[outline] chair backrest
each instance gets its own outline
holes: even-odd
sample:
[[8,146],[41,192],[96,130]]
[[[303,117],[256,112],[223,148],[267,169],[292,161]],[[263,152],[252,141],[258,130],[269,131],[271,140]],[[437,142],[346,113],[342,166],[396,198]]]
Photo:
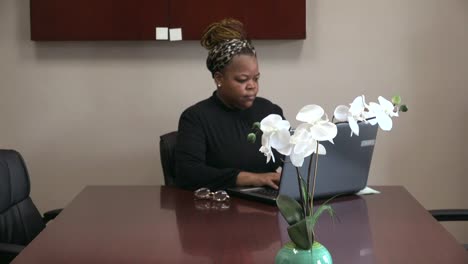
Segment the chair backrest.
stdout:
[[174,131],[160,136],[160,155],[163,171],[165,183],[166,186],[176,186],[175,179],[175,148],[177,140],[177,131]]
[[30,185],[28,172],[24,161],[20,154],[14,150],[8,150],[0,149],[0,243],[11,243],[21,245],[26,245],[45,228],[45,224],[38,210],[30,198]]

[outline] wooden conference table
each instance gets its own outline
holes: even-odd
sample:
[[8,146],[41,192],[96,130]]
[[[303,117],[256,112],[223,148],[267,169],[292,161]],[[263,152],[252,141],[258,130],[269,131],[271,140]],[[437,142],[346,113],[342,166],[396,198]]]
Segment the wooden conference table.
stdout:
[[[232,197],[229,206],[205,201],[194,201],[192,192],[161,186],[90,186],[85,188],[45,230],[29,244],[12,263],[223,263],[273,263],[276,252],[289,240],[285,223],[275,207]],[[377,195],[344,197],[336,200],[332,203],[339,220],[332,221],[326,214],[319,221],[316,232],[318,240],[330,250],[335,264],[348,263],[387,263],[391,264],[414,263],[468,263],[468,255],[462,247],[402,186],[374,187],[383,193]]]

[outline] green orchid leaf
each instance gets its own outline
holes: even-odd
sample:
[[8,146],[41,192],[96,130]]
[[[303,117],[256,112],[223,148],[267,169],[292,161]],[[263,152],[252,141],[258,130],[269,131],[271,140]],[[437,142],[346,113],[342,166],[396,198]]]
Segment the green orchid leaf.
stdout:
[[401,96],[393,96],[392,99],[392,103],[395,105],[400,105],[401,103]]
[[302,201],[303,203],[302,208],[307,208],[309,199],[309,196],[307,190],[307,184],[303,177],[302,178],[299,174],[300,182],[300,189],[302,193],[303,201]]
[[311,246],[313,243],[313,236],[311,240],[309,240],[307,233],[307,227],[306,220],[304,219],[299,222],[295,224],[290,226],[287,230],[290,238],[295,244],[298,248],[306,250],[311,248]]
[[311,227],[311,230],[313,230],[318,220],[318,219],[322,214],[322,213],[326,211],[332,218],[335,216],[335,212],[333,208],[330,205],[322,204],[312,215],[311,217],[307,217],[308,225],[309,226]]
[[289,225],[293,225],[304,219],[304,217],[303,210],[301,206],[296,200],[284,195],[279,195],[276,200],[276,203],[282,215],[288,223]]
[[310,220],[312,216],[307,216],[306,219],[306,228],[308,240],[313,242],[314,240],[314,226]]

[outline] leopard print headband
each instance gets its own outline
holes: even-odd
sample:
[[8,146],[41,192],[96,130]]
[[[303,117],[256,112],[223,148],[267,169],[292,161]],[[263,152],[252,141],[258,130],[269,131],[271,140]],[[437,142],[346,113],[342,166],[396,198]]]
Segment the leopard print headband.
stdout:
[[215,46],[209,53],[207,60],[207,67],[214,77],[214,74],[221,71],[226,65],[228,65],[231,60],[234,56],[239,54],[246,49],[255,55],[256,54],[255,49],[249,41],[245,40],[235,39],[231,39]]

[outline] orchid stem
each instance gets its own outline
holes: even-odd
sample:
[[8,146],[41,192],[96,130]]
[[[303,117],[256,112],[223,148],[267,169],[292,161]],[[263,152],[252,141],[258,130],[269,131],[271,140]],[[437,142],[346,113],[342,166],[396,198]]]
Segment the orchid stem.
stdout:
[[297,177],[298,181],[299,189],[301,203],[303,207],[304,215],[304,217],[307,216],[307,203],[304,198],[303,195],[301,186],[302,184],[299,168],[297,166],[296,168]]
[[[311,170],[313,159],[313,153],[310,159],[307,172],[307,187],[306,185],[307,194],[310,194],[310,184],[311,174]],[[309,206],[306,206],[306,216],[313,214],[311,213],[313,212],[309,210]],[[309,197],[309,200],[313,199],[313,197]],[[309,203],[309,201],[306,202]]]
[[[310,198],[310,206],[311,214],[313,214],[313,204],[315,189],[316,179],[318,167],[318,162],[319,154],[318,156],[319,146],[319,142],[317,142],[316,150],[315,155],[316,153],[315,166],[314,175],[312,189],[312,194]],[[310,175],[310,170],[309,173]]]

